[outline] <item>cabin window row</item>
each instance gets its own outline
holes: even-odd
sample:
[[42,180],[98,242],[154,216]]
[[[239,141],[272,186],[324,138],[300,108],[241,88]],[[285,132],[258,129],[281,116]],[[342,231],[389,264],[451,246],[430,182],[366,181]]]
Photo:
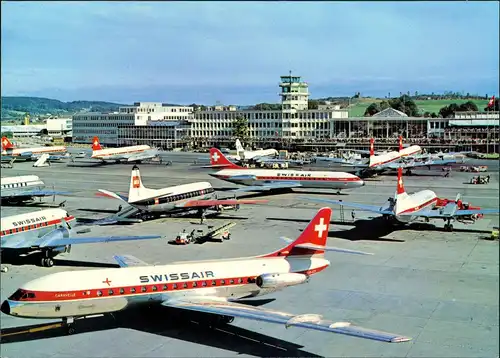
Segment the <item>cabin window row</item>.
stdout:
[[42,223],[34,224],[21,227],[19,227],[7,230],[1,231],[1,234],[4,235],[12,234],[22,232],[31,230],[37,228],[48,226],[49,225],[45,222]]
[[292,176],[288,177],[284,176],[276,177],[272,176],[274,177],[260,177],[257,179],[264,180],[274,180],[278,179],[280,180],[284,179],[297,180],[307,180],[324,181],[328,181],[331,179],[329,178],[306,177],[299,177],[301,176],[296,177]]
[[12,188],[22,187],[27,186],[27,183],[13,183],[11,184],[5,184],[1,185],[2,190],[3,189]]
[[[148,292],[148,287],[148,286],[142,286],[139,289],[135,287],[114,289],[104,290],[98,290],[96,294],[100,297],[104,295],[107,291],[107,295],[110,296],[115,294],[115,292],[119,294],[132,294],[140,292],[141,293]],[[218,285],[216,280],[196,282],[192,282],[191,288],[205,287],[212,286],[222,286],[228,284],[241,284],[245,281],[241,278],[238,279],[220,280],[220,284]],[[167,284],[162,285],[158,285],[150,286],[149,292],[156,292],[161,289],[162,291],[166,291],[169,289]],[[185,289],[189,288],[188,282],[178,283],[171,284],[173,289]],[[90,290],[83,294],[90,295]],[[248,283],[251,281],[248,279]]]
[[[190,192],[161,198],[149,200],[147,201],[146,205],[160,204],[177,201],[194,197],[204,195],[215,192],[213,188],[207,188],[207,189]],[[157,200],[158,202],[155,201]]]

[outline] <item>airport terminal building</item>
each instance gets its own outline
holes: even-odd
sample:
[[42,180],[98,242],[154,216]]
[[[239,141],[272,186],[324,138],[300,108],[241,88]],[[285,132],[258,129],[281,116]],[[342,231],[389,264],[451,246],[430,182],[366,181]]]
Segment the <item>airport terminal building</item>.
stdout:
[[182,106],[173,106],[155,102],[138,102],[131,106],[120,107],[117,113],[81,113],[73,116],[73,142],[78,143],[90,143],[94,135],[98,135],[102,144],[108,147],[139,144],[146,144],[165,149],[170,149],[177,146],[206,147],[215,145],[232,146],[235,140],[233,133],[233,122],[238,118],[244,118],[248,121],[249,139],[255,147],[286,147],[290,149],[309,149],[314,146],[329,147],[339,142],[355,147],[366,148],[369,138],[375,137],[380,147],[395,145],[398,136],[402,135],[407,141],[440,145],[445,142],[479,145],[489,143],[494,146],[486,151],[498,151],[499,131],[499,112],[456,113],[455,118],[437,118],[409,117],[404,113],[391,108],[382,111],[371,117],[349,117],[348,109],[341,109],[339,105],[324,104],[315,109],[309,109],[309,85],[299,77],[290,75],[280,77],[281,110],[269,110],[240,109],[235,106],[186,107]]

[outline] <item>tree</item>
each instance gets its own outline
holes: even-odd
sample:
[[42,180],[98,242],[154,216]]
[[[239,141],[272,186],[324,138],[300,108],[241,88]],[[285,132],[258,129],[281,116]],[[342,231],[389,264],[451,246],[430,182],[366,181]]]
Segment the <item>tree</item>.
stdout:
[[367,107],[365,111],[364,116],[372,116],[377,113],[380,112],[380,108],[378,103],[372,103]]
[[390,107],[389,102],[387,101],[383,101],[379,103],[379,107],[380,111],[382,111]]
[[438,118],[438,115],[434,112],[431,113],[431,118]]
[[459,111],[471,111],[476,112],[478,111],[478,107],[477,106],[474,102],[470,101],[467,101],[459,106]]
[[420,113],[418,108],[414,101],[407,95],[403,95],[398,98],[394,98],[390,99],[388,103],[389,103],[390,107],[399,111],[403,112],[409,116],[416,117],[420,116]]
[[233,136],[240,139],[240,141],[244,142],[248,139],[249,129],[248,120],[242,116],[238,116],[233,122],[232,124],[233,128]]
[[439,115],[443,118],[447,118],[452,117],[455,113],[455,112],[459,111],[459,106],[455,103],[450,104],[450,105],[442,107],[439,111]]
[[252,107],[253,110],[265,110],[263,111],[272,110],[280,110],[281,108],[281,104],[277,104],[273,103],[272,104],[268,103],[260,103],[253,106]]
[[315,110],[319,108],[318,106],[319,104],[317,100],[309,100],[308,103],[308,109],[311,110]]

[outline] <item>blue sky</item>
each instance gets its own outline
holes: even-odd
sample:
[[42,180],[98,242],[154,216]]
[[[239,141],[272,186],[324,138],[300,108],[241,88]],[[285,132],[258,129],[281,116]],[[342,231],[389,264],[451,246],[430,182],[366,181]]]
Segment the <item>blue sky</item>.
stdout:
[[312,98],[353,94],[356,90],[366,95],[396,94],[402,91],[437,92],[448,90],[493,94],[499,91],[499,4],[495,2],[353,2],[147,2],[2,2],[1,21],[1,75],[2,95],[31,95],[67,100],[101,100],[129,103],[135,101],[160,101],[172,103],[202,103],[249,104],[257,102],[279,102],[278,87],[279,77],[291,70],[309,83]]

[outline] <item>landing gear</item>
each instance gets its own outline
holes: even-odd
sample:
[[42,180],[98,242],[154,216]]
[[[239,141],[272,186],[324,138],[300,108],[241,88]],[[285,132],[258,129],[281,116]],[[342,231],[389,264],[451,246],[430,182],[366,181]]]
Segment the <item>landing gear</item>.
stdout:
[[213,315],[213,317],[211,317],[204,323],[210,328],[215,328],[220,327],[224,325],[232,323],[234,321],[234,317],[230,316],[220,315]]
[[75,333],[76,331],[75,327],[74,326],[74,318],[72,317],[67,317],[63,318],[63,326],[65,329],[68,335],[71,335]]
[[341,194],[341,190],[339,188],[336,193],[336,195],[340,195]]
[[53,260],[50,258],[42,258],[41,261],[41,266],[44,267],[52,267],[54,264]]
[[444,226],[444,230],[450,232],[454,231],[453,230],[453,226],[452,224],[448,222],[448,224],[447,222]]
[[52,258],[55,256],[50,249],[45,251],[43,251],[41,255],[41,260],[40,262],[42,267],[50,267],[54,266],[54,263]]

